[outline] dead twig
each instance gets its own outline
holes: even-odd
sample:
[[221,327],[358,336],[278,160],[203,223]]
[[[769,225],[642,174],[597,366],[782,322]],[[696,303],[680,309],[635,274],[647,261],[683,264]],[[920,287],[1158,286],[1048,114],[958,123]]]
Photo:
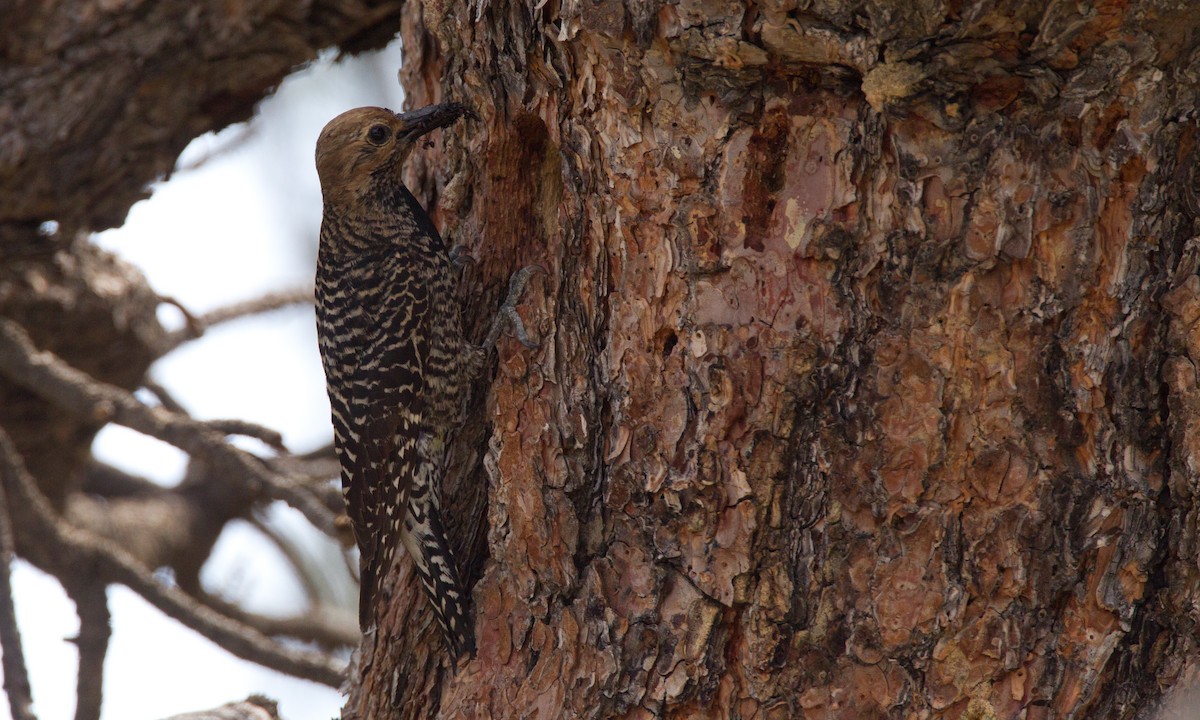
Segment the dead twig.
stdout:
[[[287,452],[280,433],[272,429],[249,421],[238,419],[214,419],[202,421],[217,431],[227,435],[239,435],[260,440],[275,450]],[[164,386],[148,378],[141,386],[153,395],[165,409],[190,418],[191,414],[186,409]]]
[[256,629],[267,637],[286,638],[315,643],[329,649],[354,647],[362,638],[354,617],[351,613],[324,606],[317,606],[302,614],[284,617],[276,617],[250,612],[238,605],[211,594],[206,594],[202,600],[218,612]]
[[246,520],[266,539],[279,550],[295,573],[303,588],[308,602],[315,603],[319,602],[320,593],[316,582],[308,570],[310,564],[303,555],[297,545],[283,536],[274,528],[260,518],[252,515]]
[[239,125],[230,126],[215,139],[217,146],[206,150],[198,157],[185,164],[177,164],[173,172],[177,174],[197,170],[212,161],[227,156],[231,153],[242,148],[250,141],[259,136],[259,125],[255,123],[243,123]]
[[273,449],[282,452],[287,452],[287,448],[284,446],[282,436],[279,432],[252,422],[238,419],[216,419],[201,422],[221,433],[227,435],[238,435],[253,438],[261,441]]
[[265,459],[266,464],[275,472],[289,478],[294,482],[304,487],[336,517],[345,513],[345,506],[340,486],[332,480],[341,469],[335,469],[334,474],[325,474],[325,462],[320,462],[309,464],[292,462],[290,455]]
[[201,315],[196,315],[190,312],[175,300],[163,297],[163,302],[169,303],[180,309],[185,319],[185,327],[170,334],[161,354],[165,355],[185,343],[200,337],[209,329],[216,325],[245,317],[256,315],[281,309],[295,305],[312,304],[314,296],[312,288],[298,288],[269,293],[253,299],[236,303],[210,311]]
[[[336,459],[335,448],[332,442],[307,452],[294,456],[305,461],[312,461],[329,460],[336,463]],[[335,465],[332,467],[339,467]]]
[[296,455],[283,454],[265,460],[268,466],[277,473],[286,476],[303,485],[319,499],[336,517],[344,514],[345,510],[341,487],[339,482],[341,470],[332,443],[314,450]]

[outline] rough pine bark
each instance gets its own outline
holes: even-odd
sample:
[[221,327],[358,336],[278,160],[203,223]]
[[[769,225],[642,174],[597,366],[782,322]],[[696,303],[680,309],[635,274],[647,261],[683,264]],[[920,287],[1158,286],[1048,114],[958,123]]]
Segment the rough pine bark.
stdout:
[[473,718],[1135,718],[1149,713],[1167,690],[1195,682],[1197,669],[1200,300],[1196,121],[1200,12],[1172,2],[760,2],[600,0],[517,3],[406,3],[403,81],[413,108],[448,99],[472,104],[483,120],[451,129],[409,167],[409,182],[451,242],[466,244],[480,261],[471,318],[482,328],[512,270],[534,262],[546,267],[521,309],[543,344],[532,353],[506,340],[458,461],[463,469],[448,503],[464,508],[485,494],[481,542],[471,562],[479,655],[453,673],[408,566],[389,577],[391,612],[364,645],[345,716]]

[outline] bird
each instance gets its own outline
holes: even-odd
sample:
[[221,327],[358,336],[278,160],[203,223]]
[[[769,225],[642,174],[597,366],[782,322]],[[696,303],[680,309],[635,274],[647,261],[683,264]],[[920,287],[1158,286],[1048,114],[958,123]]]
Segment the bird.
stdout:
[[468,385],[481,371],[503,321],[511,322],[521,342],[533,347],[513,307],[529,274],[525,268],[510,281],[509,296],[482,345],[473,345],[464,337],[452,256],[428,215],[401,180],[401,167],[412,149],[425,134],[476,114],[460,103],[443,103],[400,114],[381,107],[359,107],[336,116],[319,133],[315,156],[323,203],[315,283],[318,344],[325,373],[345,504],[360,555],[359,623],[364,633],[375,625],[376,594],[400,543],[411,557],[455,661],[475,651],[470,601],[448,542],[439,500],[448,442],[461,423]]

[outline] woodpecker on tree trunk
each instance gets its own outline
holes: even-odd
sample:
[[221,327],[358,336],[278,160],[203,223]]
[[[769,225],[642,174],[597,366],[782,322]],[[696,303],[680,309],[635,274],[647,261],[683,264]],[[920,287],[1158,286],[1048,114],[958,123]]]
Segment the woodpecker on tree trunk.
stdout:
[[527,269],[515,275],[506,304],[482,347],[464,339],[450,253],[429,218],[401,180],[401,164],[420,137],[473,112],[461,104],[449,103],[400,114],[377,107],[358,108],[339,115],[325,126],[316,145],[316,162],[324,200],[315,286],[318,339],[325,372],[346,507],[360,552],[360,625],[365,631],[374,624],[376,592],[393,559],[398,541],[409,551],[454,657],[475,652],[469,598],[449,547],[439,507],[448,439],[460,424],[468,384],[481,370],[503,320],[513,321],[521,341],[530,346],[512,306],[529,274]]

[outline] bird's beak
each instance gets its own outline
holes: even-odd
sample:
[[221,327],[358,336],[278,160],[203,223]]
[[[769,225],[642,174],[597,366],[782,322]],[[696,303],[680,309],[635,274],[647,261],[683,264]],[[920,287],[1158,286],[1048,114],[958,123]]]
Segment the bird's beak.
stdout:
[[397,114],[403,124],[401,132],[411,141],[436,129],[448,126],[462,116],[466,116],[478,120],[476,113],[470,108],[460,103],[454,102],[428,106],[408,113]]

